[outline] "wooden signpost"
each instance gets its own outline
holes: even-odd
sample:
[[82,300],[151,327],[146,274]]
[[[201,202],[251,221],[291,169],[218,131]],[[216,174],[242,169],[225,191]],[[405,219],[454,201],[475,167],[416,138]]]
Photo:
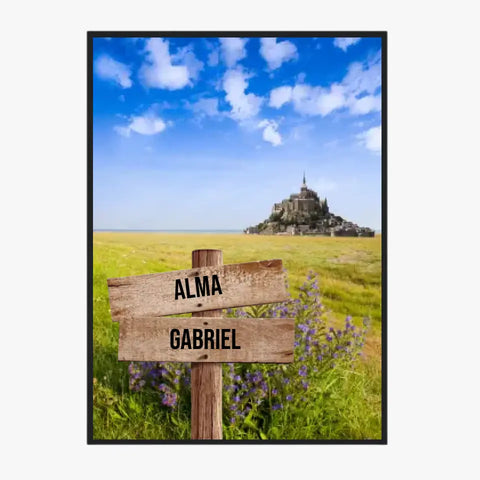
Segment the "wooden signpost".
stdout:
[[[120,278],[108,279],[111,312],[113,321],[130,318],[190,313],[241,306],[280,302],[287,299],[281,260],[266,261],[227,265],[207,266],[203,265],[193,269]],[[194,258],[202,259],[201,255],[195,255]],[[210,259],[216,258],[210,253]]]
[[[194,250],[192,254],[192,269],[129,277],[108,279],[110,306],[113,321],[119,322],[119,342],[118,359],[126,361],[150,361],[191,362],[192,439],[222,439],[222,362],[272,363],[289,363],[293,361],[294,319],[277,318],[245,319],[222,317],[222,309],[226,308],[280,302],[288,299],[281,259],[228,265],[223,265],[222,250]],[[192,317],[164,317],[170,314],[192,313]]]

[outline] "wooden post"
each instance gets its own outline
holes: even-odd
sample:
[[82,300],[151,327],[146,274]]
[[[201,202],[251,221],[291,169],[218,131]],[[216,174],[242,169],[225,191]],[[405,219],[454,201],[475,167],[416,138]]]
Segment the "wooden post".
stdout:
[[[222,439],[222,363],[191,363],[191,439]],[[223,255],[221,250],[208,250],[196,250],[192,252],[192,268],[208,266],[223,265]],[[223,310],[209,310],[211,311],[197,312],[192,314],[193,317],[221,317]]]

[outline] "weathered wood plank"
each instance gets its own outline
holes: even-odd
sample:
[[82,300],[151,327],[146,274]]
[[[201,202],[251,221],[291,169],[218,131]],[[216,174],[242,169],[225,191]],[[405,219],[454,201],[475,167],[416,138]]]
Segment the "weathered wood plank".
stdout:
[[108,279],[108,285],[112,320],[117,321],[124,318],[133,318],[197,312],[233,307],[280,302],[288,299],[281,259],[237,264],[211,266],[161,273]]
[[[118,360],[143,361],[201,362],[237,362],[260,363],[289,363],[293,361],[294,327],[294,319],[276,318],[233,318],[199,317],[184,318],[180,317],[147,317],[135,319],[122,319],[120,323]],[[202,334],[202,349],[185,348],[181,349],[181,339],[188,335],[192,348],[194,335],[193,329],[201,330]],[[206,341],[205,329],[214,331],[215,339]],[[222,348],[222,329],[229,330],[225,334],[229,337],[223,344],[231,348]],[[171,341],[180,346],[178,349],[171,348]],[[199,334],[197,332],[197,346],[200,346]],[[180,334],[176,333],[173,329],[177,329]],[[188,329],[188,334],[182,333]],[[233,349],[234,344],[239,348]]]

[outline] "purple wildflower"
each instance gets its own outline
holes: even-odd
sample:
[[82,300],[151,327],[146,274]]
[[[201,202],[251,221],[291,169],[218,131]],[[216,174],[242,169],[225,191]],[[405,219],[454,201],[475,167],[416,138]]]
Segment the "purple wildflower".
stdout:
[[162,404],[169,407],[175,407],[175,406],[177,402],[177,397],[176,393],[170,392],[165,394],[162,400]]

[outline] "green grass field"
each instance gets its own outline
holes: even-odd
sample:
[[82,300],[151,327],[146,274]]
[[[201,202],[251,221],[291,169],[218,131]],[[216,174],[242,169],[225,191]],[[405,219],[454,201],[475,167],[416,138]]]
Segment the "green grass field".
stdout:
[[[330,394],[320,395],[317,404],[307,406],[304,415],[280,419],[271,438],[300,439],[379,439],[381,434],[381,238],[282,237],[233,234],[182,234],[95,232],[94,237],[93,300],[94,306],[94,439],[187,439],[191,436],[188,411],[180,409],[171,412],[161,406],[155,394],[147,392],[135,393],[128,390],[128,362],[117,362],[118,325],[111,322],[109,311],[107,278],[191,268],[191,250],[209,248],[222,249],[225,264],[281,258],[287,271],[291,295],[296,296],[311,269],[319,275],[321,292],[329,322],[335,324],[351,314],[356,322],[368,315],[372,321],[362,363],[355,371],[345,375]],[[235,438],[224,425],[224,438]]]

